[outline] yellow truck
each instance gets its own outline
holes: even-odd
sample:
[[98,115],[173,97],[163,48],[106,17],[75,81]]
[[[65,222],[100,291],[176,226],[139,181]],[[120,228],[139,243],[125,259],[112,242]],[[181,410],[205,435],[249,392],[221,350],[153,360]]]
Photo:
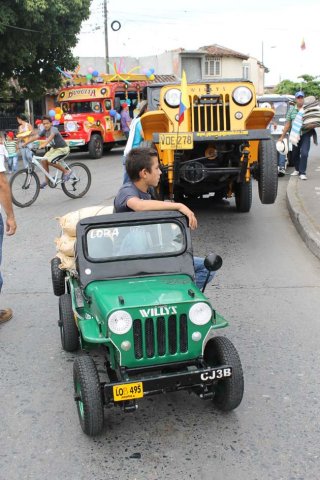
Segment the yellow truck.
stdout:
[[254,86],[250,81],[236,80],[218,80],[220,81],[190,83],[186,84],[189,107],[184,112],[183,120],[178,116],[182,90],[181,84],[154,84],[146,87],[144,95],[148,102],[149,110],[141,119],[145,140],[154,144],[158,151],[162,169],[161,182],[159,186],[159,194],[161,198],[169,198],[178,201],[188,198],[200,198],[211,193],[219,199],[235,197],[236,207],[239,212],[249,212],[252,202],[252,179],[257,179],[260,201],[264,204],[272,204],[276,201],[278,183],[277,166],[277,154],[275,144],[267,127],[275,112],[270,108],[258,108]]

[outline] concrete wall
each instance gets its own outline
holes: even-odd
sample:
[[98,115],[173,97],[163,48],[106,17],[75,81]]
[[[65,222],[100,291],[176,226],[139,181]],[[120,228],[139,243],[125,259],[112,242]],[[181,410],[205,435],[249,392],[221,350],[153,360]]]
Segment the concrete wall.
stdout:
[[181,71],[185,69],[187,80],[191,82],[200,81],[202,80],[202,58],[200,57],[185,57],[181,56]]

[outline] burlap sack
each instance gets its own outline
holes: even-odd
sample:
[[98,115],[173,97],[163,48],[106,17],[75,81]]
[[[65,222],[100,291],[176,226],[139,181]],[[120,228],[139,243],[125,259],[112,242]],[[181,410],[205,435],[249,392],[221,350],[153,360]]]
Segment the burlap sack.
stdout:
[[75,237],[71,237],[66,234],[64,234],[60,237],[55,239],[55,240],[57,251],[59,251],[65,255],[70,257],[74,257],[75,252],[74,247],[75,249]]
[[76,226],[79,221],[80,220],[87,217],[103,215],[113,213],[113,206],[107,206],[99,205],[95,206],[83,208],[77,211],[71,212],[61,217],[57,217],[59,223],[63,231],[63,233],[68,235],[72,237],[76,237]]
[[58,267],[62,270],[76,270],[75,261],[75,257],[71,257],[64,254],[60,251],[58,253],[57,251],[56,257],[60,258],[61,262],[60,266]]

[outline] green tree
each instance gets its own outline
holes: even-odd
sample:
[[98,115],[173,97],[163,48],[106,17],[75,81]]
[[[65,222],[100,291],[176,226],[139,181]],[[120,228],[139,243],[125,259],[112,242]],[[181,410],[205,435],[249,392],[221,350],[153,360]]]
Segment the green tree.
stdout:
[[19,88],[23,95],[30,98],[36,98],[42,95],[46,89],[55,88],[60,85],[61,77],[56,67],[69,70],[76,68],[77,60],[72,53],[72,49],[76,44],[82,21],[89,17],[91,0],[1,0],[0,31],[0,90],[7,90],[8,82],[12,78],[11,89]]
[[275,90],[275,93],[282,94],[294,94],[301,89],[307,97],[311,95],[317,97],[315,98],[320,98],[320,82],[319,77],[316,77],[306,74],[297,77],[302,80],[299,82],[293,82],[289,80],[284,80],[278,84]]

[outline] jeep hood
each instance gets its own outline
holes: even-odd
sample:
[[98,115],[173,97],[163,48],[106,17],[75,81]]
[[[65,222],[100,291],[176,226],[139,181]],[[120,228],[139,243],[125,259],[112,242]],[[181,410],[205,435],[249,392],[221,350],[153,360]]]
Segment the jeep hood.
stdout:
[[179,305],[186,303],[190,304],[199,301],[206,301],[206,297],[201,293],[189,276],[185,275],[171,275],[169,276],[164,276],[109,280],[94,281],[87,286],[85,290],[86,296],[91,298],[91,311],[99,318],[106,318],[113,310],[142,309],[172,304]]

